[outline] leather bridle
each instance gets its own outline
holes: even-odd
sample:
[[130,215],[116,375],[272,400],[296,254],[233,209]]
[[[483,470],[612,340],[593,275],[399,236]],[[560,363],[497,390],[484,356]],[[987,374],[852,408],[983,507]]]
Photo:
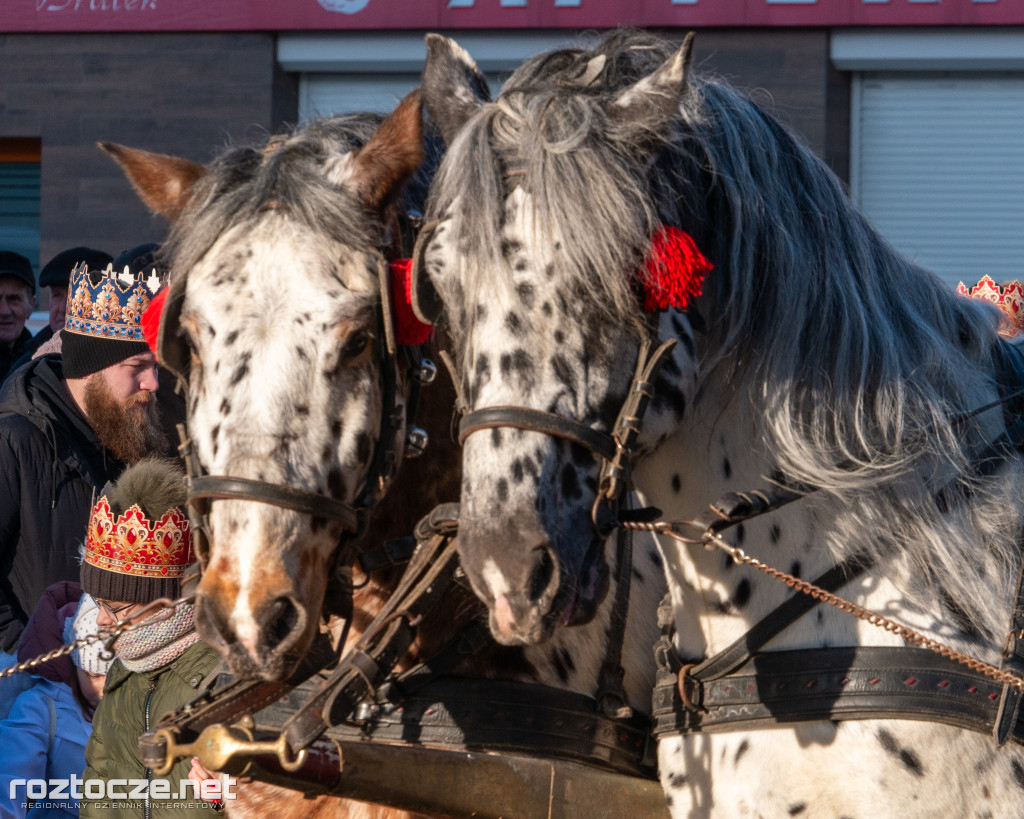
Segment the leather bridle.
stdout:
[[[283,485],[227,475],[207,475],[195,454],[192,441],[184,425],[179,425],[180,451],[185,463],[189,505],[197,554],[204,568],[209,556],[209,501],[227,499],[257,502],[339,522],[342,530],[331,557],[330,576],[342,572],[352,559],[351,548],[365,533],[373,507],[393,476],[398,459],[395,439],[404,419],[398,409],[397,363],[400,352],[395,345],[390,286],[386,262],[380,250],[375,252],[381,291],[377,359],[380,363],[382,405],[378,438],[368,471],[354,503]],[[157,343],[158,358],[179,380],[186,393],[190,374],[189,354],[180,333],[180,317],[185,295],[185,275],[173,284],[164,308]],[[414,384],[434,367],[413,352],[408,354],[408,369]]]

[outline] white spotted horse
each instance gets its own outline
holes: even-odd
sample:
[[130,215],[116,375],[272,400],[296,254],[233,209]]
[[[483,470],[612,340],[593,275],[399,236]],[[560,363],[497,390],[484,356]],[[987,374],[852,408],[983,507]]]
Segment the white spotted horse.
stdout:
[[[689,36],[680,49],[641,32],[615,32],[593,47],[555,51],[532,58],[513,73],[494,102],[480,95],[472,58],[453,41],[430,34],[423,88],[427,111],[443,128],[448,148],[435,177],[412,276],[422,315],[445,323],[466,402],[459,549],[472,586],[489,607],[492,632],[505,644],[540,642],[593,606],[602,588],[600,544],[624,471],[651,511],[670,584],[672,613],[654,701],[660,779],[675,816],[926,817],[1016,817],[1024,815],[1024,761],[1017,710],[1022,684],[1019,574],[1023,484],[1019,354],[997,337],[994,311],[962,298],[892,248],[850,204],[834,174],[788,129],[734,88],[691,71]],[[620,408],[637,389],[654,394],[641,424],[619,428]],[[667,234],[686,264],[650,266]],[[650,350],[675,340],[649,391]]]
[[[351,548],[364,556],[387,538],[409,534],[420,517],[459,492],[460,456],[450,431],[454,394],[435,385],[420,392],[414,420],[432,432],[432,444],[416,463],[399,468],[408,416],[410,378],[399,360],[388,357],[386,336],[396,330],[399,352],[404,344],[402,293],[394,293],[395,327],[382,307],[382,255],[401,256],[400,238],[410,227],[400,216],[423,208],[438,141],[425,140],[419,93],[414,91],[388,118],[358,114],[315,120],[262,146],[230,148],[208,165],[107,143],[101,146],[117,160],[147,207],[173,221],[164,252],[173,279],[160,330],[162,347],[183,374],[187,390],[187,431],[196,468],[191,500],[203,503],[204,567],[197,594],[199,631],[239,676],[278,682],[294,671],[322,628],[322,613],[344,613],[345,585],[329,586],[339,541],[351,533],[346,510],[375,511],[366,536]],[[523,680],[591,696],[607,690],[647,713],[655,668],[651,652],[658,630],[646,615],[666,591],[659,554],[650,539],[631,556],[629,614],[621,618],[611,599],[587,627],[566,630],[550,645],[511,649],[493,645],[461,659],[454,672],[481,677]],[[229,807],[230,815],[361,816],[393,815],[362,803],[325,796],[312,804],[273,786],[249,784]],[[424,616],[401,670],[431,656],[483,611],[473,594],[456,586]],[[354,644],[400,582],[400,568],[373,573],[356,591],[347,646]],[[623,679],[602,678],[609,655],[608,635],[621,634]],[[618,544],[611,538],[609,560],[618,561]],[[389,377],[397,386],[395,398],[387,398]],[[409,782],[415,774],[395,772],[391,775]],[[269,497],[252,492],[266,486]]]

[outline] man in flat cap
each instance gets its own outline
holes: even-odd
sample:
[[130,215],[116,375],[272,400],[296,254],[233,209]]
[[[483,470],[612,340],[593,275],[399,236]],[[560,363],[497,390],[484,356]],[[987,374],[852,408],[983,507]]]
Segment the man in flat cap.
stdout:
[[14,362],[21,356],[26,346],[31,340],[32,334],[25,326],[34,306],[36,282],[31,263],[26,257],[11,251],[0,251],[0,382],[4,378]]
[[[23,347],[20,358],[11,366],[9,373],[28,362],[42,345],[51,340],[64,326],[70,276],[72,269],[79,264],[86,264],[90,270],[103,270],[113,261],[113,257],[102,251],[83,246],[78,246],[59,252],[40,270],[38,288],[48,287],[49,293],[48,324],[36,333]],[[4,377],[0,375],[0,383]]]

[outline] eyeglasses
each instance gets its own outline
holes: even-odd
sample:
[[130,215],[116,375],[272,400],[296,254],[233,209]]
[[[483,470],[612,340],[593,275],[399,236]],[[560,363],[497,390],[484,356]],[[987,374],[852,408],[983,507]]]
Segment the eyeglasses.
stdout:
[[115,621],[120,620],[119,615],[136,605],[135,603],[129,603],[114,609],[107,601],[97,600],[97,603],[101,610],[103,611],[111,618]]

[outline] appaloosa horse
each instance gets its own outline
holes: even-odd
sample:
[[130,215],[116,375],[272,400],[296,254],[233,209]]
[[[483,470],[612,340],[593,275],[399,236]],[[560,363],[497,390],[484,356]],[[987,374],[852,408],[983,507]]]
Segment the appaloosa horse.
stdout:
[[[484,97],[472,58],[453,41],[430,34],[423,90],[428,113],[442,125],[448,148],[432,186],[416,287],[425,306],[440,298],[466,402],[460,540],[463,567],[491,613],[491,630],[505,644],[540,642],[593,599],[601,562],[592,516],[603,458],[580,445],[582,427],[609,434],[628,393],[643,339],[677,340],[673,356],[662,369],[633,454],[635,487],[654,506],[683,538],[659,537],[674,603],[676,657],[664,657],[677,713],[659,742],[660,777],[674,815],[842,817],[1024,816],[1024,753],[985,734],[997,719],[1014,722],[1021,673],[994,679],[915,645],[957,651],[997,666],[1021,635],[1008,637],[1018,569],[1024,483],[1012,352],[997,338],[993,312],[961,297],[892,249],[851,205],[834,175],[793,134],[741,93],[690,71],[690,38],[678,49],[646,34],[619,32],[588,49],[563,50],[531,58],[508,79],[495,102]],[[731,547],[737,546],[790,578],[815,578],[856,604],[907,627],[876,628],[869,613],[820,604],[800,619],[791,612],[765,633],[754,627],[794,593]],[[663,282],[643,261],[667,230],[681,250]],[[731,658],[745,675],[697,680],[703,662],[740,639]],[[643,304],[679,283],[694,300],[652,301],[664,311],[644,313]],[[747,492],[742,504],[718,501],[730,492]]]
[[[148,207],[174,221],[164,252],[179,294],[180,328],[188,348],[188,429],[202,473],[282,486],[355,505],[367,480],[375,481],[370,499],[381,502],[364,544],[376,547],[384,537],[410,534],[415,521],[439,501],[455,499],[460,475],[459,455],[448,435],[454,396],[436,385],[423,390],[415,420],[433,434],[426,456],[411,465],[368,479],[381,436],[386,387],[379,268],[383,254],[399,253],[395,215],[423,207],[434,156],[425,156],[419,94],[414,91],[385,121],[374,115],[349,115],[317,120],[255,148],[232,148],[208,166],[107,143],[101,146],[117,160]],[[208,502],[209,551],[198,591],[199,631],[226,658],[236,675],[279,679],[289,673],[319,627],[332,556],[343,530],[340,521],[248,499],[224,498]],[[458,672],[531,681],[595,695],[613,612],[611,598],[588,627],[562,631],[554,643],[523,649],[494,648],[462,663]],[[633,554],[631,594],[622,665],[630,668],[623,682],[628,703],[647,712],[654,670],[650,654],[658,632],[650,617],[666,587],[657,550],[649,542]],[[326,797],[313,804],[288,791],[247,783],[229,809],[233,815],[314,815],[375,816],[378,808]],[[462,625],[481,613],[469,592],[450,596],[423,620],[410,662],[429,655]],[[352,644],[398,581],[393,569],[356,592]],[[391,432],[401,455],[406,419],[405,388],[400,389]],[[327,599],[327,610],[338,609],[339,600]],[[400,386],[407,381],[402,371],[393,374]],[[611,537],[609,560],[617,554]]]

